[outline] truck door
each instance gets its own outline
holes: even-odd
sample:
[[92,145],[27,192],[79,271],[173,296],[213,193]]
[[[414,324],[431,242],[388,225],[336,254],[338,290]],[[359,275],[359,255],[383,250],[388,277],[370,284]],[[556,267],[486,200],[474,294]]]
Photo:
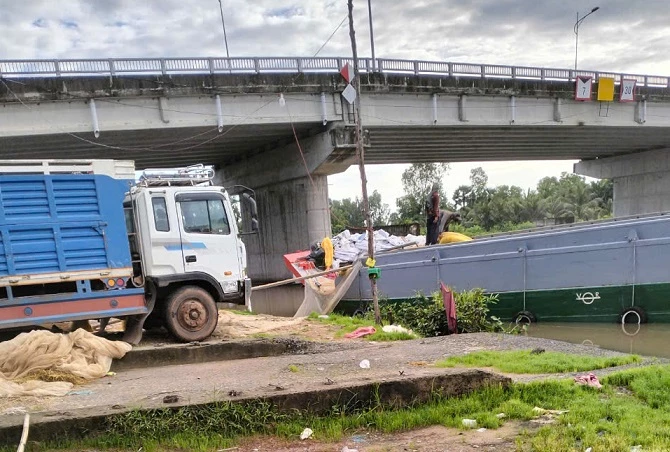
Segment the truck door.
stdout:
[[231,225],[231,221],[236,221],[230,215],[227,203],[223,193],[211,192],[201,192],[199,193],[180,193],[176,195],[180,225],[182,253],[186,272],[200,272],[211,276],[221,283],[224,293],[232,293],[237,292],[237,282],[242,279],[238,253],[237,238]]

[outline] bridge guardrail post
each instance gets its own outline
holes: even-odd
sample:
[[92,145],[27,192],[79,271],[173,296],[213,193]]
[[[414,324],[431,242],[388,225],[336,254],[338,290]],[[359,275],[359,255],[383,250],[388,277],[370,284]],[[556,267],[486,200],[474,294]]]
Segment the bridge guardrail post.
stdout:
[[61,75],[60,66],[60,62],[57,60],[53,60],[55,73],[57,77],[60,77]]
[[543,67],[540,71],[540,77],[541,81],[545,81],[546,79],[546,71]]
[[448,64],[447,62],[448,72],[448,76],[451,78],[453,78],[453,63],[449,62]]
[[260,63],[258,58],[254,58],[253,60],[254,64],[254,70],[256,74],[259,74],[260,72]]
[[648,76],[644,76],[644,86],[647,87],[648,87]]
[[115,66],[114,61],[113,59],[109,59],[108,62],[109,72],[111,77],[114,77],[115,75]]
[[413,63],[414,73],[417,77],[419,74],[419,62],[417,61],[414,61]]
[[213,75],[214,73],[214,69],[213,58],[209,57],[211,58],[208,58],[208,67],[210,75]]
[[481,75],[481,79],[484,80],[486,77],[486,67],[485,65],[481,65],[480,68]]
[[160,60],[160,64],[161,70],[162,75],[167,75],[167,71],[166,64],[165,60],[161,58]]
[[517,77],[517,67],[514,67],[514,65],[511,69],[512,78],[514,81]]
[[299,58],[296,58],[297,67],[298,73],[302,73],[303,71],[303,58],[297,57]]

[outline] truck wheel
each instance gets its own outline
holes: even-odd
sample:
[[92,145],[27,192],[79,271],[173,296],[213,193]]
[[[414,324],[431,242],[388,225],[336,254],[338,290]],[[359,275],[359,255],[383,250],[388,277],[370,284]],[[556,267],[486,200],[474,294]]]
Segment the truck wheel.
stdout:
[[207,338],[212,334],[218,323],[218,310],[214,301],[208,292],[198,287],[188,286],[179,289],[168,297],[165,307],[165,326],[172,335],[179,340],[185,342],[201,341]]

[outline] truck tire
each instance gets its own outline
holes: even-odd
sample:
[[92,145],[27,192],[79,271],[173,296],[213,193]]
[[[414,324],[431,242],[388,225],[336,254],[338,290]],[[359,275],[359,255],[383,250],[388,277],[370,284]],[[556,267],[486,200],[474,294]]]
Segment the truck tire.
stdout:
[[527,311],[521,311],[516,315],[514,320],[516,324],[529,324],[536,323],[536,317],[531,312]]
[[192,286],[187,286],[179,289],[169,296],[164,307],[165,325],[169,332],[179,341],[186,342],[202,341],[210,336],[216,328],[218,321],[218,310],[215,301],[209,293],[200,287]]

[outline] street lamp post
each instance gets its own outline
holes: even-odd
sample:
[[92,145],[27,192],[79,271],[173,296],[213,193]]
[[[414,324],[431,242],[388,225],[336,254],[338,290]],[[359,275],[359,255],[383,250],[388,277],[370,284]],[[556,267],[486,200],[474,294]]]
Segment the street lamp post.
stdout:
[[222,5],[222,0],[217,0],[219,1],[221,17],[223,31],[224,37],[224,41],[226,52],[227,57],[229,60],[230,56],[228,46],[226,30],[224,16]]
[[371,48],[372,66],[372,70],[375,71],[376,69],[376,63],[375,54],[374,41],[373,26],[372,11],[371,4],[371,0],[368,0],[369,23],[370,34]]
[[578,56],[578,39],[579,27],[584,20],[589,16],[599,10],[599,7],[594,7],[589,13],[585,15],[580,19],[578,11],[577,13],[577,20],[573,28],[576,37],[575,38],[575,70],[577,70]]

